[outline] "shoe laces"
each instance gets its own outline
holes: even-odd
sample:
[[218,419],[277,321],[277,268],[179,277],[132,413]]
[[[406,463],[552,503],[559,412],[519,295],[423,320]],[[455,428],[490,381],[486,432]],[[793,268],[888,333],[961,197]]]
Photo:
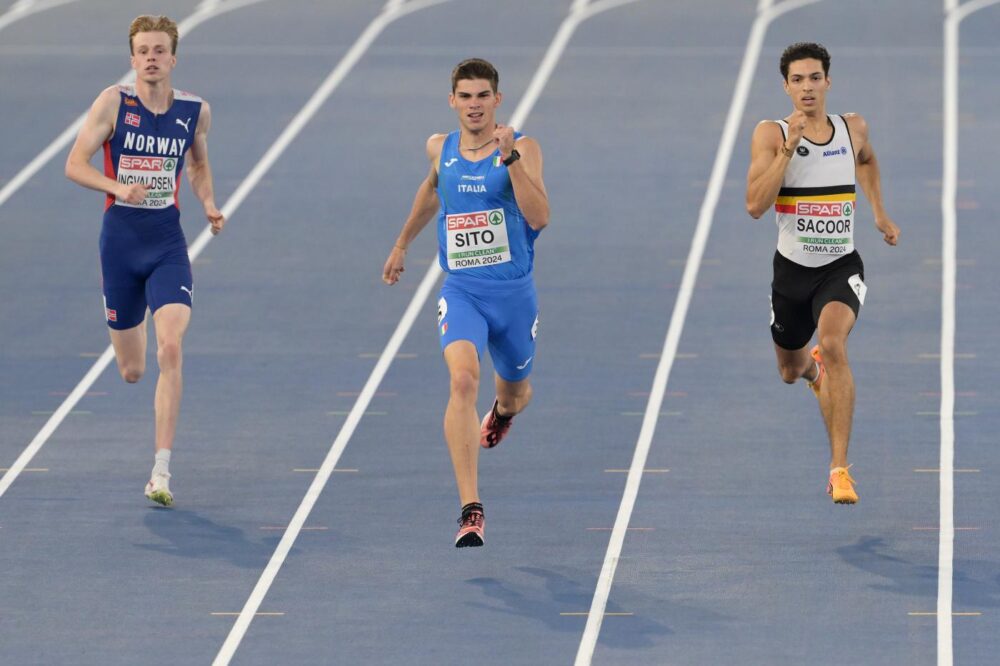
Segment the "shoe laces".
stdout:
[[473,510],[459,519],[458,520],[459,525],[464,528],[467,527],[479,527],[481,528],[484,522],[484,515],[482,512]]
[[843,468],[837,468],[834,474],[834,470],[832,470],[830,475],[831,481],[835,478],[841,478],[845,479],[853,485],[856,485],[856,482],[850,474],[849,470],[852,465],[848,465],[847,467]]

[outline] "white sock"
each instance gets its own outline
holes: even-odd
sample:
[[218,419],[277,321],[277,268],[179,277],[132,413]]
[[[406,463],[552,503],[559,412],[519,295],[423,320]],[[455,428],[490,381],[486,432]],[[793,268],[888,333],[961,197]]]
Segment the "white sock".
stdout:
[[152,475],[161,474],[169,475],[169,465],[171,454],[171,449],[159,449],[155,455],[155,463],[152,471]]

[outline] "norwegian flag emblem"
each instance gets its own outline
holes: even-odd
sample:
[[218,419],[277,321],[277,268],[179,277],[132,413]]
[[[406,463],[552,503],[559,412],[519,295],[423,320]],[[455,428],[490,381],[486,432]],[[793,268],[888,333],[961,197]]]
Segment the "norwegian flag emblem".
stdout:
[[126,112],[124,122],[129,125],[135,127],[140,127],[140,117],[138,114],[130,112]]
[[106,308],[106,317],[109,322],[117,322],[117,313],[115,309]]

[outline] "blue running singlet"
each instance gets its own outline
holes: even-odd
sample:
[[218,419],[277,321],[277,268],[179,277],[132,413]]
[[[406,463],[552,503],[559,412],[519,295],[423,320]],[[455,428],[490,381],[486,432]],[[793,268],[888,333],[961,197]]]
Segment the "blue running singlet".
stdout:
[[166,113],[157,116],[144,107],[133,86],[118,86],[121,98],[113,135],[104,144],[104,174],[126,185],[142,182],[148,189],[146,198],[140,204],[130,204],[111,195],[107,196],[100,243],[106,321],[111,328],[122,330],[134,327],[143,321],[147,307],[153,312],[167,303],[180,303],[191,306],[193,298],[193,283],[185,238],[179,222],[178,191],[185,155],[193,142],[202,102],[197,96],[174,90],[174,101]]
[[438,167],[438,194],[441,208],[438,221],[439,261],[447,276],[441,290],[438,305],[438,328],[442,350],[455,340],[467,340],[474,344],[480,357],[488,346],[496,371],[503,380],[514,382],[527,378],[533,365],[538,319],[537,297],[532,274],[535,239],[539,233],[527,224],[516,202],[507,167],[501,164],[499,150],[477,163],[464,159],[459,152],[460,131],[446,136]]

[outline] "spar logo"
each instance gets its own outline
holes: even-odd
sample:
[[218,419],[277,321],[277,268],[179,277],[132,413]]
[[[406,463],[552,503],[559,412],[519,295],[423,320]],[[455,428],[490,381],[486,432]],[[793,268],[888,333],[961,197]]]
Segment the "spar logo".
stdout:
[[822,217],[827,218],[838,217],[850,217],[853,212],[853,205],[849,202],[797,202],[797,215],[807,217]]
[[504,217],[502,213],[498,210],[494,210],[489,213],[488,218],[490,224],[494,225],[498,225],[504,222]]
[[484,212],[449,215],[447,217],[447,227],[448,231],[457,231],[487,227],[496,211],[490,213]]
[[121,156],[119,166],[124,169],[143,171],[162,171],[165,167],[165,162],[170,161],[160,157],[126,156]]

